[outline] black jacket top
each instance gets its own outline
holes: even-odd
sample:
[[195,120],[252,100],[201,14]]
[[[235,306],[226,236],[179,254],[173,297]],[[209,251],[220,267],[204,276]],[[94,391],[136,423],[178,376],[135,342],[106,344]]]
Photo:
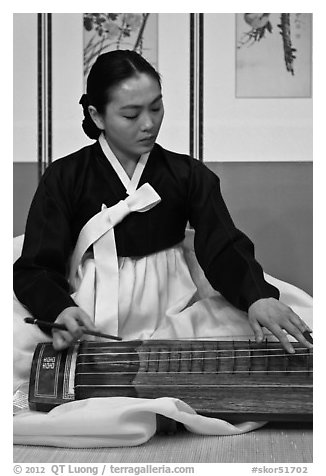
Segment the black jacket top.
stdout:
[[[279,291],[264,280],[262,268],[254,258],[254,247],[251,240],[235,227],[221,195],[218,177],[202,163],[185,155],[170,152],[155,144],[145,167],[138,186],[148,182],[163,199],[157,206],[144,213],[131,213],[114,228],[118,256],[144,256],[174,246],[183,240],[187,221],[195,230],[195,250],[198,261],[211,285],[236,307],[245,310],[258,299],[268,297],[279,298]],[[30,311],[34,317],[54,322],[60,312],[67,307],[76,305],[71,297],[67,276],[69,258],[82,228],[89,219],[101,210],[102,203],[109,207],[127,197],[125,189],[114,169],[97,142],[68,156],[53,162],[44,173],[32,202],[28,217],[22,254],[14,265],[14,289],[17,297]]]

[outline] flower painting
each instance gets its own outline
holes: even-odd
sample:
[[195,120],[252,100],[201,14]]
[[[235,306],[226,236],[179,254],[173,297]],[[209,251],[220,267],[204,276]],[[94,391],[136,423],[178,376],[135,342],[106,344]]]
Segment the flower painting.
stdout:
[[157,66],[157,14],[151,13],[83,13],[84,70],[84,78],[87,78],[90,69],[99,54],[118,49],[128,49],[136,51],[142,55],[155,67]]
[[312,79],[312,13],[237,13],[236,18],[236,97],[311,97]]

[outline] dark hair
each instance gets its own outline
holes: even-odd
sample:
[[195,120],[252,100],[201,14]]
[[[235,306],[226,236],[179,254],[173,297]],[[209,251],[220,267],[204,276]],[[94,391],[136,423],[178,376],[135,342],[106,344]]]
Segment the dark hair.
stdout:
[[134,76],[140,73],[146,73],[158,82],[161,88],[161,79],[159,74],[152,65],[139,54],[134,51],[128,50],[115,50],[101,55],[97,58],[91,69],[87,79],[87,85],[86,92],[80,100],[80,104],[82,104],[84,112],[84,119],[82,125],[83,129],[87,136],[93,139],[97,139],[100,135],[102,131],[98,129],[90,115],[88,109],[88,105],[93,105],[99,113],[103,113],[106,105],[110,100],[110,94],[114,86],[116,86],[121,82]]

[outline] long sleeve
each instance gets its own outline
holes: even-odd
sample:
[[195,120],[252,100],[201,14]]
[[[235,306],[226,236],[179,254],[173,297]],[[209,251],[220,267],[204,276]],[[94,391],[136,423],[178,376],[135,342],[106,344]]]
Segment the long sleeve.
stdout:
[[21,257],[14,263],[14,291],[20,302],[28,308],[35,318],[50,321],[54,321],[60,312],[67,307],[76,305],[69,293],[69,285],[66,279],[66,268],[72,247],[71,238],[71,229],[69,197],[64,189],[64,178],[60,176],[59,167],[50,167],[45,173],[39,185],[31,205],[25,231],[25,238]]
[[195,228],[195,251],[199,262],[212,286],[217,290],[228,300],[239,309],[247,311],[250,305],[258,299],[270,297],[279,298],[279,292],[276,288],[265,281],[262,268],[255,258],[253,243],[246,235],[235,227],[222,197],[218,177],[206,168],[202,163],[198,162],[193,171],[189,195],[190,211],[190,224]]

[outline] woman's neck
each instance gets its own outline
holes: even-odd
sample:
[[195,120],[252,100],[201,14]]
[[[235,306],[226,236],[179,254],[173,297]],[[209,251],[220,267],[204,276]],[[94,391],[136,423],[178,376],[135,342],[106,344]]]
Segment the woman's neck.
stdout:
[[124,159],[120,159],[118,156],[117,158],[121,165],[130,179],[131,179],[133,175],[138,162],[139,158],[136,160]]
[[118,160],[125,171],[129,178],[132,178],[135,169],[140,158],[140,156],[125,155],[122,151],[118,150],[111,144],[107,140],[105,136],[104,136],[106,141],[108,144],[111,150],[114,154]]

